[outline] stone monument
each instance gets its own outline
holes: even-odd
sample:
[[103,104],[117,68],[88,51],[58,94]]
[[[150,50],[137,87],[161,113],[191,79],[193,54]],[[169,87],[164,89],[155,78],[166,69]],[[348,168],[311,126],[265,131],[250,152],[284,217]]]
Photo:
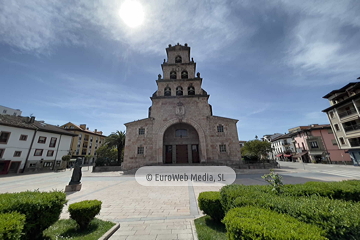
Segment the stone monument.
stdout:
[[81,167],[82,163],[82,158],[80,157],[78,157],[75,163],[75,164],[70,182],[69,183],[66,187],[64,192],[80,191],[81,189],[81,182],[80,182],[82,175]]

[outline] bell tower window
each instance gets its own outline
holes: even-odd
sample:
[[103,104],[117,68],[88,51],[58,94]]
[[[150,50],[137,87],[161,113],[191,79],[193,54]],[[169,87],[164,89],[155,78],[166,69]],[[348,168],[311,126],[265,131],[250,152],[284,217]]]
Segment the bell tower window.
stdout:
[[176,56],[175,61],[175,63],[182,63],[182,59],[181,56],[177,55],[179,56]]
[[170,79],[176,79],[177,78],[176,74],[177,75],[175,71],[171,71],[170,74]]
[[183,72],[182,70],[181,77],[183,79],[188,79],[188,72],[184,70]]
[[178,96],[182,96],[183,94],[183,88],[180,86],[179,85],[176,89],[176,95]]
[[195,95],[195,88],[193,86],[189,86],[188,89],[188,95]]
[[171,88],[170,87],[166,87],[164,90],[164,96],[171,96]]

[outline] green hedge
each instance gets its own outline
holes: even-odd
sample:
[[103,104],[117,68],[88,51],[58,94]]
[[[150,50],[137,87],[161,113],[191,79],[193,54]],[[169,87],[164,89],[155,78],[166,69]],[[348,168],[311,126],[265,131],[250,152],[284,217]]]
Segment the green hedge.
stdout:
[[214,192],[203,192],[199,194],[198,201],[199,207],[204,213],[208,215],[213,219],[217,221],[221,221],[222,220],[224,216],[224,212],[220,201],[220,192],[216,192],[212,191]]
[[270,210],[249,206],[248,207],[234,208],[227,213],[223,221],[226,226],[227,232],[227,238],[230,240],[236,240],[240,239],[249,240],[286,240],[290,239],[295,240],[324,240],[326,239],[324,230],[314,225],[304,223],[294,218],[284,214],[280,214]]
[[259,185],[246,186],[244,185],[237,185],[233,184],[235,185],[227,185],[221,188],[220,193],[220,199],[222,206],[223,209],[225,213],[229,211],[231,209],[235,207],[233,203],[235,199],[242,195],[247,193],[247,192],[251,191],[260,192],[258,191],[265,192],[270,194],[272,193],[270,185],[259,186]]
[[356,203],[339,200],[334,200],[327,198],[314,195],[309,197],[299,197],[270,194],[254,190],[247,191],[243,189],[242,195],[237,198],[233,203],[233,207],[255,206],[269,209],[281,213],[287,214],[303,222],[316,225],[324,229],[329,239],[346,240],[353,239],[360,239],[360,203]]
[[68,210],[70,214],[70,218],[74,219],[78,224],[80,227],[80,229],[85,229],[87,228],[89,224],[100,211],[102,202],[97,200],[86,200],[81,202],[70,204]]
[[20,239],[22,235],[22,231],[24,227],[25,221],[25,215],[15,212],[11,212],[9,213],[1,213],[0,216],[0,239],[5,240],[15,240]]
[[28,192],[10,193],[0,194],[0,213],[6,213],[16,211],[26,216],[26,222],[24,227],[22,239],[38,239],[42,237],[42,232],[58,220],[62,211],[64,205],[67,202],[65,193],[56,191],[52,192],[26,191]]

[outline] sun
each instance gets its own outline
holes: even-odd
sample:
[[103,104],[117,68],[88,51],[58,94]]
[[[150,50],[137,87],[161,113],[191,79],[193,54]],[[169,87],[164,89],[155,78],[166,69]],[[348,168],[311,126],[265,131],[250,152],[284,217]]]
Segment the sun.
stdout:
[[122,19],[125,23],[127,25],[132,28],[133,28],[137,27],[143,23],[144,19],[144,13],[142,5],[138,2],[133,0],[125,0],[125,2],[121,5],[119,14]]

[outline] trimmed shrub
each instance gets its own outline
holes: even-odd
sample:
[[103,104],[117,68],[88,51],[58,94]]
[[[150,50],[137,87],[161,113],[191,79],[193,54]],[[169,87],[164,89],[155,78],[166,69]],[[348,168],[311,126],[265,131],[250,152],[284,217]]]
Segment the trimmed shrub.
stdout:
[[349,180],[351,181],[333,182],[308,182],[304,184],[289,185],[285,185],[282,190],[284,194],[292,196],[306,196],[317,195],[334,199],[339,199],[347,201],[355,201],[360,202],[360,181],[356,180]]
[[290,239],[295,240],[324,240],[326,239],[324,230],[314,225],[304,223],[294,218],[284,214],[280,214],[270,210],[249,206],[248,207],[234,208],[227,213],[223,221],[226,226],[227,232],[227,238],[231,240],[244,239],[253,240],[266,240],[270,239],[277,240],[286,240]]
[[209,192],[203,192],[199,194],[198,201],[199,207],[204,213],[208,215],[213,219],[217,221],[221,221],[222,220],[224,216],[224,212],[221,205],[220,198],[220,192],[211,191]]
[[95,216],[99,214],[101,207],[102,202],[97,200],[86,200],[76,203],[70,204],[68,210],[70,214],[70,218],[74,219],[77,223],[79,225],[80,229],[86,229],[91,221],[93,220]]
[[227,185],[221,188],[220,193],[221,198],[220,199],[222,206],[223,209],[225,213],[231,209],[235,207],[234,204],[234,200],[240,196],[249,192],[249,191],[253,191],[257,192],[261,191],[264,192],[271,193],[271,186],[267,185],[263,186],[253,185],[254,186],[237,185],[233,184],[235,185]]
[[22,231],[24,227],[25,221],[25,215],[16,212],[12,212],[10,213],[4,213],[0,214],[0,239],[7,240],[15,240],[20,239],[22,235]]
[[63,206],[67,203],[66,197],[66,193],[55,191],[51,192],[25,191],[27,192],[14,193],[10,193],[0,194],[0,213],[7,213],[15,211],[25,215],[26,217],[26,222],[24,227],[22,239],[38,239],[42,237],[42,232],[58,220],[62,211]]
[[344,240],[353,239],[360,239],[360,203],[355,203],[347,201],[335,200],[315,195],[308,197],[278,196],[274,194],[265,193],[260,191],[245,191],[233,202],[234,207],[255,206],[269,209],[280,213],[287,214],[303,222],[316,225],[322,228],[326,231],[326,236],[330,239]]

